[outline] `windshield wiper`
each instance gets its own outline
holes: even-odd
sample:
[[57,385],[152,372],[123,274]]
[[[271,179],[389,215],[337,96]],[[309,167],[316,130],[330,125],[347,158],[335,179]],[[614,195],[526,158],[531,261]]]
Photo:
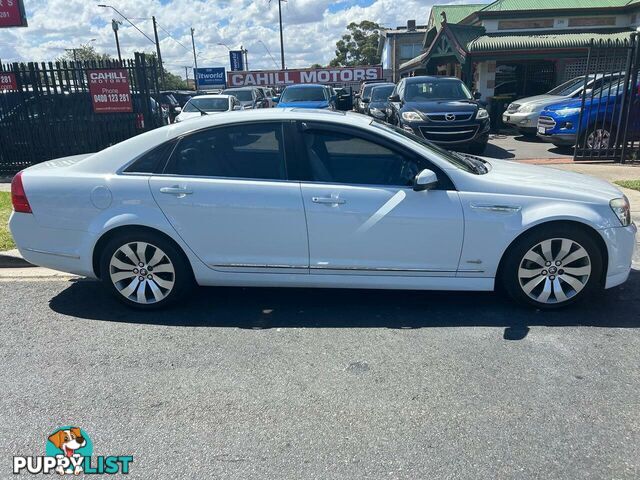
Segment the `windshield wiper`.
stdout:
[[201,113],[201,117],[203,115],[208,115],[208,113],[200,108],[196,105],[193,103],[191,103],[190,106],[191,106],[197,110]]
[[488,169],[484,161],[479,158],[469,154],[458,152],[450,152],[454,155],[461,160],[477,174],[484,174],[488,173]]

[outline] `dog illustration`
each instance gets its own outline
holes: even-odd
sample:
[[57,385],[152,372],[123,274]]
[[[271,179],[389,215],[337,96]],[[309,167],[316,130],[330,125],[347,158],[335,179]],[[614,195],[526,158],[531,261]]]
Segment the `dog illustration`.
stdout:
[[[64,430],[60,430],[47,437],[57,448],[62,450],[64,454],[63,456],[70,457],[79,458],[80,454],[75,454],[76,450],[85,446],[87,441],[82,436],[80,428],[76,427]],[[78,476],[83,470],[80,465],[73,470],[69,469],[66,473],[73,473]],[[57,467],[56,472],[62,475],[66,472],[63,467]]]

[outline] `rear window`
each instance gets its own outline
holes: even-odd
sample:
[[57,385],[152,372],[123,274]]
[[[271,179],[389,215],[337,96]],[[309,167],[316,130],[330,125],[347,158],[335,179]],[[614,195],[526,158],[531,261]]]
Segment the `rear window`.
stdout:
[[161,145],[144,154],[136,160],[128,167],[123,171],[127,173],[141,173],[152,174],[160,171],[169,157],[176,143],[174,140]]

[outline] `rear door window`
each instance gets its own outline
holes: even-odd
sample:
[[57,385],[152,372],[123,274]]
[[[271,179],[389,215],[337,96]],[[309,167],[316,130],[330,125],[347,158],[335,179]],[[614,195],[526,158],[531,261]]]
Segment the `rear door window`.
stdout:
[[265,122],[214,128],[195,133],[181,139],[174,151],[164,173],[176,175],[277,180],[286,180],[286,172],[282,124],[275,122]]

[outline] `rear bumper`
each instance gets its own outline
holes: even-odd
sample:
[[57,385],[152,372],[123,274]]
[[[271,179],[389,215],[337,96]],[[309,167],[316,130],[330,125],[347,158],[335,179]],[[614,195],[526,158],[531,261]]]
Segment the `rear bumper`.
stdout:
[[627,227],[619,227],[602,230],[601,233],[607,245],[609,259],[606,279],[605,288],[611,288],[624,283],[627,279],[631,271],[634,254],[637,247],[636,237],[637,233],[637,226],[633,223]]
[[96,239],[88,232],[66,229],[47,228],[40,225],[32,214],[19,213],[13,212],[10,218],[9,227],[18,249],[25,260],[35,265],[88,277],[95,278],[91,253]]

